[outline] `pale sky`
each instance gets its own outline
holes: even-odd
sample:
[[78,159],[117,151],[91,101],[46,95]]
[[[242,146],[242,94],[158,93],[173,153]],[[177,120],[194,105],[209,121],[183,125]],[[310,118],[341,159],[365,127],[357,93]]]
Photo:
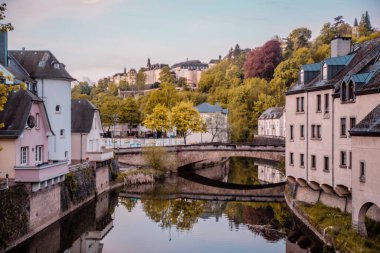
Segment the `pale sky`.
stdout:
[[373,27],[380,28],[380,0],[374,0],[281,0],[145,0],[0,0],[8,4],[7,21],[12,23],[16,29],[9,34],[9,49],[51,50],[50,51],[64,64],[71,75],[76,78],[87,76],[96,81],[102,77],[123,71],[124,65],[127,69],[134,68],[138,69],[146,65],[147,58],[150,57],[152,63],[161,63],[172,64],[188,59],[198,59],[205,62],[224,54],[238,42],[242,48],[253,48],[261,45],[275,35],[286,37],[294,28],[305,26],[312,30],[314,36],[318,34],[323,24],[340,15],[352,25],[355,17],[360,21],[361,14],[368,9]]

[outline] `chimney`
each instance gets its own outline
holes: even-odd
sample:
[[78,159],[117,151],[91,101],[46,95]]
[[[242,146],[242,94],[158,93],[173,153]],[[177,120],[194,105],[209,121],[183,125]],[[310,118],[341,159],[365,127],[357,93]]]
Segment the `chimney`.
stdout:
[[8,41],[7,32],[5,31],[1,31],[0,34],[0,64],[7,68],[8,65]]
[[220,54],[219,57],[219,61],[221,61],[222,56]]
[[330,43],[330,49],[331,57],[335,57],[342,56],[349,54],[351,51],[352,46],[352,42],[350,37],[337,37],[333,39],[332,39]]

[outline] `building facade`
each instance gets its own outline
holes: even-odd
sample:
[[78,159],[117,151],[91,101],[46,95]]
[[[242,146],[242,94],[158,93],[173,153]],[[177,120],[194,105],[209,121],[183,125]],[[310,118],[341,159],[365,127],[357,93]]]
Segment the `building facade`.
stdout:
[[198,60],[187,60],[187,61],[174,64],[171,68],[171,69],[175,74],[177,81],[181,78],[187,79],[186,80],[186,82],[188,86],[194,88],[198,87],[198,83],[199,83],[202,72],[208,69],[209,65]]
[[[358,187],[359,179],[356,175],[360,169],[360,160],[364,159],[368,151],[363,143],[355,148],[349,129],[355,129],[356,124],[364,119],[380,102],[380,39],[376,39],[359,44],[353,45],[349,38],[337,38],[331,41],[331,57],[319,63],[302,66],[298,81],[286,94],[286,172],[288,180],[299,185],[303,190],[312,189],[308,194],[308,200],[313,202],[320,201],[330,206],[338,207],[345,211],[353,212],[353,221],[355,221],[355,210],[362,209],[358,201],[361,197],[356,191],[365,191],[364,187]],[[372,218],[380,220],[380,212],[376,213],[380,203],[380,198],[376,196],[373,200],[372,211],[368,212]],[[372,192],[376,191],[371,184],[366,184],[368,191]],[[361,140],[373,146],[372,141],[368,138]]]
[[270,136],[285,137],[285,119],[284,108],[282,107],[271,107],[262,113],[258,120],[258,135],[261,136]]
[[149,57],[148,59],[146,68],[143,69],[146,77],[145,82],[146,85],[150,85],[161,82],[159,81],[161,70],[164,67],[168,67],[168,65],[166,64],[158,64],[160,63],[155,64],[151,64]]

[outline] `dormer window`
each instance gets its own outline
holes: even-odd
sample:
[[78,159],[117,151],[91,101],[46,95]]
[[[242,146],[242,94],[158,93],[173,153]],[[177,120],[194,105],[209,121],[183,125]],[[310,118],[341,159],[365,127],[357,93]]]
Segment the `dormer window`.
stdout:
[[304,71],[305,70],[301,69],[300,74],[300,83],[303,84],[304,84]]
[[346,101],[347,99],[347,85],[344,81],[341,85],[341,99],[342,101]]
[[54,63],[54,67],[55,69],[59,69],[60,68],[60,64],[58,63]]
[[354,88],[354,84],[351,80],[351,82],[347,84],[346,82],[342,82],[341,87],[341,101],[347,101],[354,102],[355,100]]
[[354,101],[355,97],[354,92],[354,83],[351,81],[348,86],[348,97],[349,101]]
[[328,78],[328,68],[327,64],[325,64],[323,65],[322,74],[322,78],[323,80],[327,80]]

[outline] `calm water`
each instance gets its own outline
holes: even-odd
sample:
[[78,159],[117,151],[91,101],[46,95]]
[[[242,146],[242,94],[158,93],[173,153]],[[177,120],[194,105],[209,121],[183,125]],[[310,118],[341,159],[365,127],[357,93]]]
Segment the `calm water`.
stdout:
[[[158,183],[154,186],[153,195],[142,195],[142,199],[125,197],[128,189],[104,193],[94,201],[49,227],[12,251],[13,252],[138,252],[218,252],[305,252],[312,247],[312,252],[321,252],[321,246],[310,237],[297,228],[296,223],[290,216],[284,203],[231,202],[177,199],[169,199],[166,191],[161,189],[167,185]],[[228,161],[228,171],[224,163],[209,165],[205,170],[198,169],[197,173],[208,175],[215,173],[214,177],[230,182],[227,178],[239,178],[239,184],[244,177],[231,176],[235,167],[230,165],[235,162]],[[259,180],[257,172],[252,182]],[[237,162],[244,164],[244,160]]]

